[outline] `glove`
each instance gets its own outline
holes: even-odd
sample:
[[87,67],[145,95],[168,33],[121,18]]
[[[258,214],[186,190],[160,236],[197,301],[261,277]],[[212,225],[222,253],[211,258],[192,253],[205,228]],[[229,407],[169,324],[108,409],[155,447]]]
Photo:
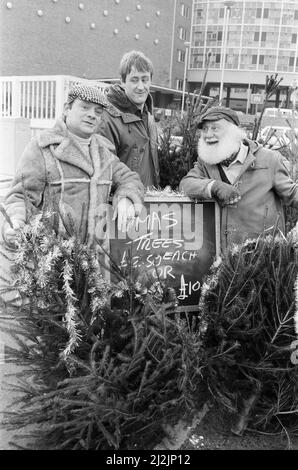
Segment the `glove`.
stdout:
[[237,189],[233,186],[218,180],[215,180],[212,185],[211,188],[211,194],[217,201],[221,206],[231,205],[237,203],[241,198],[240,194]]

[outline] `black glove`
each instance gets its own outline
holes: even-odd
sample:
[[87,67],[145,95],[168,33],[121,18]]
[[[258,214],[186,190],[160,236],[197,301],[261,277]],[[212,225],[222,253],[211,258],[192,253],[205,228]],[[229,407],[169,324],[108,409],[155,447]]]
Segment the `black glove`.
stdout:
[[234,186],[223,182],[218,180],[215,180],[212,185],[211,190],[211,194],[217,201],[221,206],[223,206],[236,203],[237,202],[241,199],[240,193],[238,191]]

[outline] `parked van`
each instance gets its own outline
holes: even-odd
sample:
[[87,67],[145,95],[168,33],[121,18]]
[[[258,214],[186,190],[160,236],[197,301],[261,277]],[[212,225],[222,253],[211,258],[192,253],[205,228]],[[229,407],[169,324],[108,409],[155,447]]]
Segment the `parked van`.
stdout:
[[276,118],[281,117],[286,118],[290,118],[295,117],[293,118],[298,118],[298,111],[290,109],[284,108],[266,108],[264,112],[264,117],[274,117]]

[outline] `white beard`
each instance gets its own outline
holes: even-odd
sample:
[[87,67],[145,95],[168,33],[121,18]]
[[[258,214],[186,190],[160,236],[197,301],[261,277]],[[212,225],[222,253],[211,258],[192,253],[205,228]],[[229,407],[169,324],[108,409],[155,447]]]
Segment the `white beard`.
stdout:
[[241,129],[233,125],[234,128],[227,129],[227,133],[218,142],[214,144],[210,144],[206,143],[202,135],[198,142],[198,154],[200,159],[204,162],[211,165],[215,165],[229,158],[234,154],[238,152],[242,141],[245,136],[245,132]]

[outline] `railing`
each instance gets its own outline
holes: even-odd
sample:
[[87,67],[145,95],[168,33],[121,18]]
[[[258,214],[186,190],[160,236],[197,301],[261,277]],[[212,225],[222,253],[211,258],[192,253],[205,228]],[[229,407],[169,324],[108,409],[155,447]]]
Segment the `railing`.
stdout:
[[72,76],[16,76],[12,77],[0,77],[0,117],[21,117],[30,119],[30,123],[33,135],[41,129],[52,127],[53,123],[62,113],[63,109],[63,105],[66,99],[69,88],[72,84],[77,82],[96,85],[103,91],[109,84],[94,80],[89,80]]
[[1,116],[4,117],[11,117],[12,115],[12,81],[9,79],[2,78],[0,84],[0,108]]

